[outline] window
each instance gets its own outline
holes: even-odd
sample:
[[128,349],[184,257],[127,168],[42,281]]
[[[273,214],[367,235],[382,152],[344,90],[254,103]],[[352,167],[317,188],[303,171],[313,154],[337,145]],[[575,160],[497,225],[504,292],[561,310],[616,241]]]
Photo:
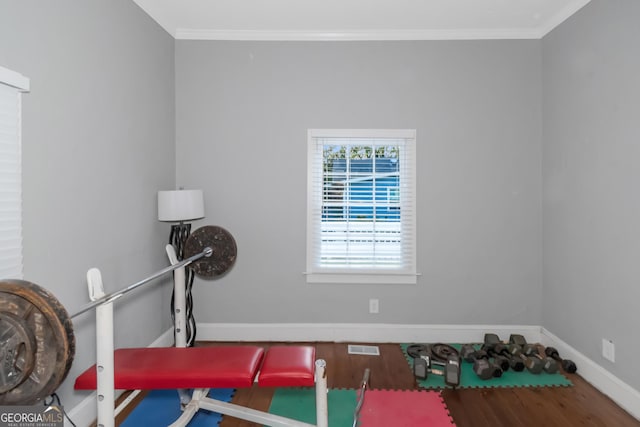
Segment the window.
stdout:
[[308,130],[308,214],[307,237],[307,281],[335,283],[416,283],[415,142],[415,130]]
[[29,80],[19,74],[0,66],[0,278],[22,278],[22,217],[21,150],[21,92],[29,90]]

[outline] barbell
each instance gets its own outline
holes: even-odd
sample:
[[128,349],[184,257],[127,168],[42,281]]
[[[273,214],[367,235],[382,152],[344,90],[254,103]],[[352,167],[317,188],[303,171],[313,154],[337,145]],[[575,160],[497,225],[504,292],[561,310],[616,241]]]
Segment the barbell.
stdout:
[[72,319],[103,304],[109,303],[165,274],[187,266],[203,278],[213,278],[226,273],[234,264],[237,252],[235,241],[229,232],[219,226],[205,226],[193,232],[187,239],[184,249],[185,260],[161,270],[131,285],[93,301],[71,315],[53,294],[37,284],[23,280],[13,279],[0,280],[0,405],[31,405],[51,395],[65,379],[71,367],[75,353],[75,340]]

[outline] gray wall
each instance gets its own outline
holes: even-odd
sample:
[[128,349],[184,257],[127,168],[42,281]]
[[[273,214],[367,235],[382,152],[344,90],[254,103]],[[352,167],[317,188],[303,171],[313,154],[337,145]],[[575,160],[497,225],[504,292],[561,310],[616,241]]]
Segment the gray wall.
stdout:
[[[638,323],[637,261],[640,199],[636,195],[638,140],[639,58],[634,55],[640,36],[634,21],[640,11],[638,2],[595,0],[541,41],[315,43],[175,42],[163,30],[128,0],[59,1],[54,3],[0,0],[0,64],[29,76],[33,91],[24,97],[24,221],[25,277],[50,289],[72,313],[87,302],[85,272],[94,265],[102,269],[110,292],[167,264],[162,250],[169,226],[156,222],[155,191],[180,186],[205,189],[207,218],[195,224],[221,224],[235,235],[239,249],[237,264],[228,275],[212,282],[197,280],[195,313],[199,322],[348,322],[492,324],[541,324],[634,387],[640,389],[640,375],[631,358],[640,350],[632,330]],[[418,132],[418,264],[421,275],[413,286],[309,285],[304,281],[306,234],[306,130],[310,128],[415,128]],[[117,345],[147,345],[169,326],[167,288],[158,283],[117,306]],[[65,405],[73,407],[85,394],[71,392],[72,378],[95,360],[93,320],[89,314],[75,321],[79,349],[72,372],[60,391]],[[599,356],[602,337],[615,340],[617,363],[611,366]],[[367,314],[369,297],[380,298],[380,315]],[[174,155],[174,116],[177,151]]]
[[[52,291],[72,314],[88,302],[85,274],[90,267],[98,267],[102,270],[107,292],[112,292],[168,264],[163,250],[169,227],[156,221],[156,191],[174,187],[175,173],[174,138],[174,40],[129,0],[61,0],[53,2],[0,0],[0,64],[25,75],[31,79],[31,92],[23,97],[23,179],[24,277]],[[167,329],[170,323],[168,306],[169,286],[147,288],[116,306],[116,344],[120,346],[146,346]],[[94,315],[89,313],[74,320],[77,342],[77,354],[71,372],[59,392],[64,405],[71,408],[89,393],[73,393],[71,384],[79,372],[95,362],[95,336]]]
[[[636,389],[640,389],[640,371],[636,362],[640,347],[638,339],[640,288],[637,281],[640,276],[640,196],[638,192],[640,147],[640,103],[640,56],[637,49],[640,44],[640,2],[633,0],[593,0],[590,4],[543,39],[543,108],[544,246],[543,326]],[[616,347],[616,361],[613,365],[602,357],[601,347],[603,337],[613,340]]]
[[[213,224],[228,228],[239,244],[236,268],[223,278],[209,282],[197,281],[195,312],[198,322],[371,322],[419,324],[541,324],[541,92],[540,41],[418,42],[228,42],[176,41],[176,107],[177,183],[188,188],[204,188],[208,216],[196,225]],[[416,286],[307,284],[304,277],[306,240],[306,132],[308,128],[417,128],[418,269],[422,273]],[[368,315],[368,298],[380,298],[380,315]]]

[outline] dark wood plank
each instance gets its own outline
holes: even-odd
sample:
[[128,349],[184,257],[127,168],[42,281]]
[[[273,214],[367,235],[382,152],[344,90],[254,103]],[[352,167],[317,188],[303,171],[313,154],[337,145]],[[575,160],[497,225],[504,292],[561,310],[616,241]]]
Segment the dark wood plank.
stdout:
[[[508,426],[596,426],[619,426],[640,427],[640,422],[634,418],[577,374],[566,374],[575,386],[569,387],[500,388],[442,390],[442,396],[457,427]],[[273,345],[313,345],[316,349],[316,356],[327,361],[328,388],[340,388],[356,389],[360,387],[365,368],[371,370],[370,385],[371,389],[404,390],[416,390],[417,384],[399,345],[394,343],[376,344],[380,350],[380,356],[349,355],[346,343],[268,343],[264,342],[252,343],[204,342],[197,345],[259,345],[267,348]],[[268,410],[274,392],[274,388],[254,387],[237,390],[232,402],[244,406],[264,411]],[[257,424],[225,416],[220,427],[262,427]]]

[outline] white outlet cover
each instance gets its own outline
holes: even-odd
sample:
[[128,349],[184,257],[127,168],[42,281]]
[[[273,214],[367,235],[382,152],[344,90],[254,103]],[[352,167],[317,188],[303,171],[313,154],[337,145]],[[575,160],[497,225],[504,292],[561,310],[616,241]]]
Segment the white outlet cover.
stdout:
[[615,347],[613,342],[609,340],[603,338],[602,343],[602,353],[604,358],[612,362],[615,362]]
[[371,314],[375,314],[379,313],[379,300],[377,299],[370,299],[369,302],[369,311]]

